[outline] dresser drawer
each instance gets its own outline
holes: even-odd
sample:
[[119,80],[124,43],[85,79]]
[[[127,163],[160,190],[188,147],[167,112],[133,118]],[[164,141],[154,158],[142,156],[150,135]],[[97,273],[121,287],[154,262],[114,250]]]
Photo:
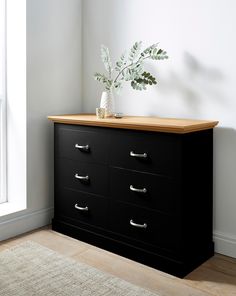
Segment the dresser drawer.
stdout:
[[128,205],[123,203],[118,202],[114,202],[111,207],[110,222],[111,228],[113,231],[130,238],[156,246],[174,251],[179,247],[181,238],[179,221],[166,215],[152,211],[146,209]]
[[125,169],[110,168],[110,173],[111,195],[114,200],[122,201],[128,203],[132,204],[175,215],[179,214],[180,200],[180,185],[169,178],[161,176],[148,173],[142,173]]
[[154,173],[163,175],[172,176],[178,175],[180,164],[180,155],[181,145],[179,135],[159,133],[147,133],[128,131],[118,131],[112,134],[110,161],[111,165],[113,166]]
[[93,195],[88,194],[62,188],[56,193],[55,206],[55,213],[59,216],[63,216],[83,222],[97,226],[103,227],[107,226],[108,200],[104,198]]
[[84,163],[77,161],[66,159],[57,159],[55,166],[55,180],[57,185],[63,186],[68,188],[86,192],[91,193],[102,195],[107,195],[108,191],[108,167],[104,165],[98,164],[94,164]]
[[108,156],[109,142],[109,136],[101,129],[92,129],[92,127],[90,132],[86,127],[67,127],[63,125],[59,125],[56,129],[55,136],[55,151],[56,157],[62,158],[66,158],[70,159],[79,160],[83,162],[87,162],[94,163],[94,162],[101,163],[107,163]]

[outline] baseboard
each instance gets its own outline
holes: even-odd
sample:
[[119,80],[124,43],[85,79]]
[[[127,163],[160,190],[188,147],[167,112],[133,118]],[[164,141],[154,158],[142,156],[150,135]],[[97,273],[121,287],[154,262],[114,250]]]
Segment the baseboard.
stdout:
[[215,231],[214,233],[215,251],[217,253],[236,258],[236,236],[230,234],[226,234],[221,232]]
[[35,211],[28,213],[22,215],[11,219],[0,222],[0,241],[3,240],[13,237],[18,235],[44,226],[50,224],[53,216],[53,208],[48,208],[37,211]]

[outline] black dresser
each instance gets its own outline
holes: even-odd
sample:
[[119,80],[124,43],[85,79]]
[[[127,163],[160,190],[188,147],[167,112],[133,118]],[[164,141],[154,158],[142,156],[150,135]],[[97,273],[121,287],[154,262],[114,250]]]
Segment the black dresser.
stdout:
[[212,238],[212,181],[213,159],[213,127],[218,123],[214,121],[202,121],[137,117],[127,117],[120,119],[107,119],[99,120],[93,115],[82,115],[52,116],[48,117],[55,122],[55,210],[52,229],[68,235],[177,276],[183,277],[214,254],[214,246]]

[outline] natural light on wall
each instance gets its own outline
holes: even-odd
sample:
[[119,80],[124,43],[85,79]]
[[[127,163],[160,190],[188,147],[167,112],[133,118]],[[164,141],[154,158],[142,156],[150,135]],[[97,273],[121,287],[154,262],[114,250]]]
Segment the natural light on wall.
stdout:
[[[0,73],[1,77],[0,92],[5,95],[1,95],[1,115],[5,114],[1,118],[1,194],[0,217],[12,213],[22,210],[26,208],[26,0],[0,0],[1,7],[0,10],[0,25],[1,29],[0,36],[1,42],[0,53],[0,62],[1,68]],[[4,12],[6,12],[4,22]],[[4,190],[4,181],[6,185]],[[6,150],[4,155],[4,148]]]
[[5,202],[6,200],[6,19],[6,15],[5,0],[0,0],[0,203]]

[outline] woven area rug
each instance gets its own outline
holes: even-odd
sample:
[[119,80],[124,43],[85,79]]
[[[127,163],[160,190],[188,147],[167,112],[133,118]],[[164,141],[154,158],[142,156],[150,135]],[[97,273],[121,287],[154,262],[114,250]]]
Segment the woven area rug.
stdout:
[[36,295],[41,296],[88,296],[92,295],[97,296],[157,296],[157,295],[120,279],[74,260],[66,257],[36,243],[29,241],[0,252],[0,296],[31,296]]

